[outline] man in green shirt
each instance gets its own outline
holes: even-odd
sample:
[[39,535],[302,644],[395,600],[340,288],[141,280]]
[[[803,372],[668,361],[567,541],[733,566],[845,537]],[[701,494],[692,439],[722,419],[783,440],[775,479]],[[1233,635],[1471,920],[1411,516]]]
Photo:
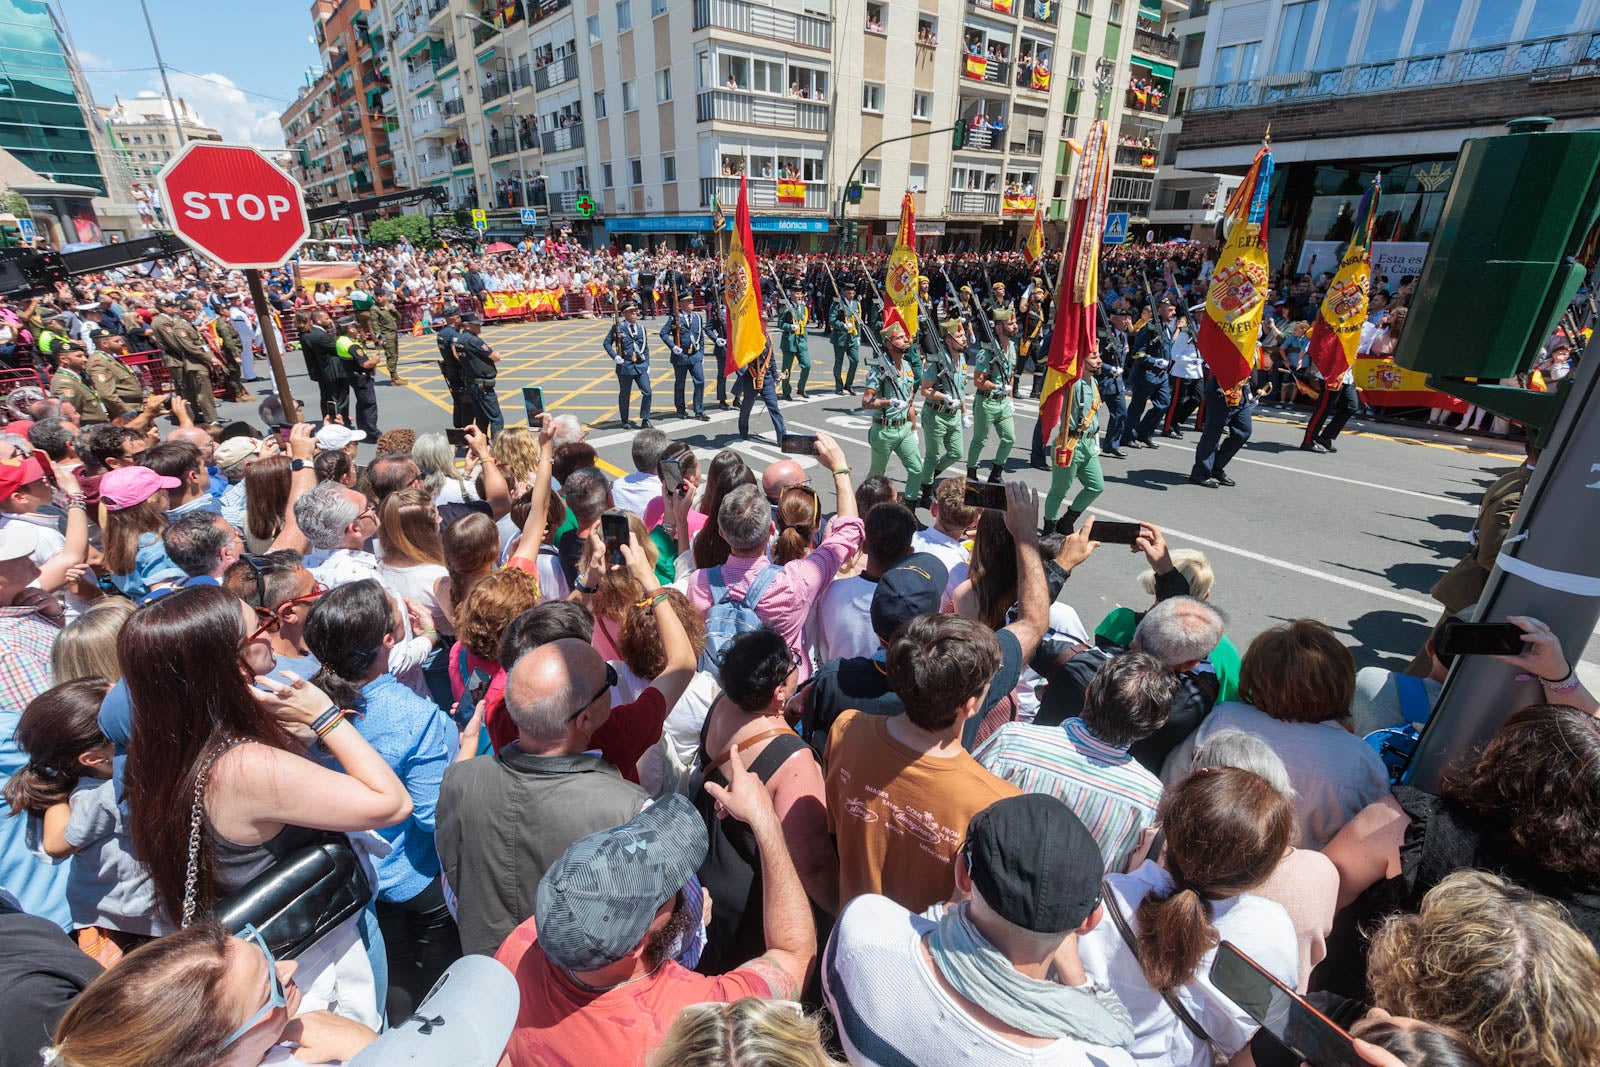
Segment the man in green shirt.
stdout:
[[870,473],[876,475],[886,473],[890,454],[898,456],[905,468],[910,486],[921,486],[922,459],[917,450],[915,434],[917,423],[914,401],[917,388],[916,377],[905,357],[912,343],[903,326],[896,322],[885,330],[884,338],[888,367],[875,360],[868,372],[861,407],[874,413],[868,437],[872,457]]
[[[1072,450],[1071,458],[1064,464],[1060,464],[1054,448],[1048,450],[1055,464],[1044,508],[1046,529],[1054,522],[1059,533],[1070,534],[1078,520],[1105,488],[1099,457],[1099,439],[1101,398],[1095,381],[1102,362],[1098,351],[1090,351],[1085,358],[1084,372],[1071,389],[1064,417],[1066,443]],[[1064,516],[1057,522],[1056,517],[1067,492],[1075,481],[1082,485]]]
[[988,478],[989,483],[1000,483],[1015,439],[1013,408],[1009,388],[1016,366],[1015,337],[1018,329],[1014,312],[1001,306],[991,314],[996,345],[982,347],[974,369],[974,385],[977,397],[974,403],[974,429],[967,457],[967,477],[976,481],[978,463],[991,427],[996,431],[998,443]]
[[[846,280],[840,284],[841,294],[829,307],[828,325],[835,356],[834,370],[836,395],[854,394],[854,383],[860,359],[861,306],[856,299],[854,281]],[[848,361],[848,373],[844,370]]]
[[931,508],[933,487],[945,467],[961,458],[963,447],[961,408],[965,379],[961,366],[967,347],[966,331],[960,319],[952,317],[939,324],[945,352],[930,355],[924,366],[921,383],[924,452],[921,476],[908,482],[907,496],[914,501],[914,507]]

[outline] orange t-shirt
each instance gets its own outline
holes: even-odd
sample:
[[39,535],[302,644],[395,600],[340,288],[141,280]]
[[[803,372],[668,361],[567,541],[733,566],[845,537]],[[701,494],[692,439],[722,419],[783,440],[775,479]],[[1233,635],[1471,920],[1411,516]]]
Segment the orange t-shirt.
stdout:
[[888,718],[848,709],[832,725],[826,757],[825,787],[829,829],[835,836],[840,860],[840,908],[862,893],[883,894],[915,914],[949,897],[954,889],[953,861],[973,816],[999,799],[1021,794],[1021,790],[988,772],[966,752],[949,758],[923,755],[895,740],[887,729]]

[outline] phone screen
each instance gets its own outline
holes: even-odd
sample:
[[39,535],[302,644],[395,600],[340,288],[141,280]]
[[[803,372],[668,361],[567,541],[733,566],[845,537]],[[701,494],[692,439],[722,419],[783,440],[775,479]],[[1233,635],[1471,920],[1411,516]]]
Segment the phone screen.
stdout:
[[1141,532],[1141,524],[1136,522],[1119,522],[1096,518],[1090,534],[1090,539],[1106,544],[1133,545]]
[[544,404],[542,394],[542,388],[537,386],[529,386],[522,389],[523,396],[529,425],[534,426],[537,421],[537,417],[544,412]]
[[602,533],[606,547],[606,560],[608,565],[623,565],[624,561],[621,551],[621,546],[628,543],[629,535],[629,526],[626,516],[620,512],[608,512],[601,515]]
[[467,436],[464,428],[454,427],[446,429],[445,434],[449,443],[453,446],[459,448],[464,448],[468,446]]
[[1006,506],[1006,495],[1004,485],[970,480],[965,481],[964,496],[964,505],[971,507],[977,507],[992,510],[1004,510]]
[[328,401],[323,404],[323,412],[325,417],[331,418],[337,415],[337,407],[336,403],[332,401]]
[[785,454],[810,455],[816,455],[816,436],[801,434],[784,434],[780,441],[780,452]]
[[1351,1036],[1235,948],[1230,942],[1224,941],[1218,948],[1210,974],[1211,982],[1301,1060],[1319,1067],[1361,1067],[1367,1062],[1356,1052]]
[[1522,639],[1523,631],[1513,624],[1452,622],[1443,629],[1437,641],[1436,653],[1444,656],[1465,655],[1519,655],[1527,647]]
[[675,494],[683,484],[682,466],[680,461],[676,459],[663,458],[658,465],[664,494]]

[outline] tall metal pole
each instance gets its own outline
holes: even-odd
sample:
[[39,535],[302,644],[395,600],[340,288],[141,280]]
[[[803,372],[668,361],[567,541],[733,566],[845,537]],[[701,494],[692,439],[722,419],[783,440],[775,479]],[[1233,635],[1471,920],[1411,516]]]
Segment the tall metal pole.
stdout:
[[186,134],[176,109],[176,99],[173,95],[163,58],[160,52],[146,0],[139,0],[158,67],[169,110],[177,130],[178,142],[180,146],[186,143]]

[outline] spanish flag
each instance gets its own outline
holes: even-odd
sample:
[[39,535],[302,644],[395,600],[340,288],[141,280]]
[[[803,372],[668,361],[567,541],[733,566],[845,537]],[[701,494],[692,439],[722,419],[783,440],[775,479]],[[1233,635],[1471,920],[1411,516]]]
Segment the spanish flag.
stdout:
[[897,322],[904,326],[909,337],[916,338],[918,321],[918,262],[915,247],[915,218],[912,194],[908,191],[903,195],[899,228],[895,246],[888,260],[885,282],[883,325],[885,329]]
[[1336,383],[1354,363],[1368,309],[1368,289],[1371,275],[1370,248],[1373,224],[1377,214],[1378,186],[1376,177],[1363,195],[1355,217],[1353,231],[1339,259],[1339,267],[1320,306],[1309,337],[1308,355],[1327,383]]
[[1036,205],[1033,226],[1024,244],[1023,253],[1026,262],[1031,266],[1039,262],[1043,252],[1043,219],[1042,208]]
[[1223,391],[1235,389],[1249,378],[1256,349],[1269,277],[1267,245],[1267,205],[1273,162],[1270,146],[1265,142],[1224,212],[1224,220],[1232,219],[1232,227],[1212,277],[1196,341],[1203,360]]
[[776,185],[777,199],[779,203],[804,205],[806,197],[806,186],[804,182],[796,181],[787,181],[779,180]]
[[1057,308],[1039,411],[1041,437],[1047,441],[1055,431],[1058,449],[1070,431],[1063,416],[1071,389],[1082,375],[1086,355],[1095,349],[1097,338],[1098,267],[1101,237],[1104,231],[1110,179],[1109,128],[1104,120],[1096,120],[1088,132],[1078,169],[1074,191],[1071,226],[1057,281]]
[[760,306],[759,270],[754,249],[748,203],[747,178],[741,174],[734,226],[724,269],[725,299],[728,340],[726,350],[724,374],[732,374],[745,367],[761,355],[767,344]]
[[965,76],[970,79],[977,80],[984,80],[987,72],[987,61],[986,57],[967,55],[965,59]]

